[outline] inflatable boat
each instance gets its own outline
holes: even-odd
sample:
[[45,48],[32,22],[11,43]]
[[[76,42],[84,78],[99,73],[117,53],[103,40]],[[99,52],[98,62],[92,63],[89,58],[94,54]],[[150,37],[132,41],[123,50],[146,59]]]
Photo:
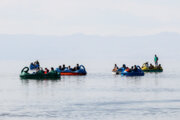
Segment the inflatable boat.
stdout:
[[57,72],[56,71],[47,73],[48,74],[44,74],[44,73],[40,71],[35,73],[28,73],[29,69],[28,67],[24,67],[21,72],[20,77],[22,79],[59,79],[60,78],[60,74]]
[[70,70],[67,68],[64,69],[66,70],[61,70],[58,68],[55,70],[59,73],[61,74],[59,75],[86,75],[87,73],[85,67],[82,65],[80,65],[80,69],[75,71]]
[[125,71],[125,70],[121,72],[121,75],[124,76],[144,76],[144,73],[140,67],[141,66],[137,66],[137,71],[131,71],[129,72]]
[[163,72],[163,68],[161,66],[160,68],[156,67],[155,67],[152,69],[149,68],[144,65],[140,68],[145,72]]

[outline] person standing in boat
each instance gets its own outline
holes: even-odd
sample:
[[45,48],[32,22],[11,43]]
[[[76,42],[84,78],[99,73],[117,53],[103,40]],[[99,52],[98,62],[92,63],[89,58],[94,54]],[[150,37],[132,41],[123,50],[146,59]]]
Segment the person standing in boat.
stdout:
[[158,60],[159,60],[157,56],[156,54],[154,58],[155,66],[158,66]]

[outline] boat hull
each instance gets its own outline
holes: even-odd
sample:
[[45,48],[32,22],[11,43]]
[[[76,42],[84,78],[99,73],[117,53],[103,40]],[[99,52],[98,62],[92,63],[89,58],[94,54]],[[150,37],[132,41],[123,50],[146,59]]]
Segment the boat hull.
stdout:
[[86,73],[75,73],[65,72],[61,72],[60,75],[65,76],[73,76],[82,75],[86,75]]

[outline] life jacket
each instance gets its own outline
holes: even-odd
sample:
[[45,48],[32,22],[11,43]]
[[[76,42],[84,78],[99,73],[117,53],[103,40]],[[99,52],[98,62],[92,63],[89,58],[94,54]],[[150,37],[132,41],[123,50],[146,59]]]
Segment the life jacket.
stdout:
[[125,71],[129,72],[130,70],[128,67]]

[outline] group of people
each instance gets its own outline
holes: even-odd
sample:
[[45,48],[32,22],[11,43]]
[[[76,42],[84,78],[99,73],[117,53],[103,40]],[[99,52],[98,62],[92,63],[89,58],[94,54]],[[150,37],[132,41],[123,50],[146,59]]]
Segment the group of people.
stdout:
[[158,69],[161,69],[161,67],[162,69],[161,64],[155,65],[155,66],[150,63],[150,64],[148,62],[144,63],[144,65],[142,67],[146,66],[144,67],[151,69],[156,69],[154,68]]
[[[151,64],[150,65],[147,61],[143,66],[144,66],[150,69],[155,69],[153,68],[162,69],[161,64],[158,64],[159,57],[158,59],[157,55],[155,55],[154,58],[155,66]],[[128,72],[135,71],[139,70],[138,69],[136,65],[135,65],[130,68],[126,67],[126,66],[124,63],[123,65],[120,69],[122,69]],[[118,67],[115,63],[115,65],[113,71],[114,72],[118,71],[119,68]]]
[[31,63],[30,65],[30,69],[39,69],[40,68],[40,64],[38,60],[36,61]]
[[156,68],[157,69],[162,69],[161,64],[158,64],[159,57],[158,59],[157,55],[155,55],[154,58],[155,66],[150,63],[150,65],[148,62],[144,63],[143,67],[144,66],[147,68],[152,69]]
[[55,72],[56,72],[52,66],[50,71],[48,68],[42,69],[44,68],[36,69],[36,73],[41,73],[48,74],[50,72],[54,73]]
[[[135,65],[130,68],[128,67],[127,67],[124,63],[120,69],[125,70],[127,72],[137,72],[138,70],[137,65]],[[119,69],[116,63],[113,70],[113,72],[115,72]]]
[[66,69],[73,71],[76,71],[80,69],[80,67],[78,63],[75,67],[71,68],[71,66],[66,67],[64,63],[61,67],[61,65],[59,66],[59,70],[64,71]]
[[[51,67],[51,70],[50,70],[47,68],[44,69],[40,67],[40,65],[39,61],[35,61],[33,64],[33,61],[30,65],[30,69],[32,70],[36,70],[37,71],[33,73],[42,73],[46,74],[50,72],[56,72],[58,71],[53,69],[55,68]],[[61,67],[61,65],[57,68],[61,71],[67,70],[76,71],[80,69],[80,65],[78,63],[75,67],[71,68],[71,66],[66,67],[64,63]]]

